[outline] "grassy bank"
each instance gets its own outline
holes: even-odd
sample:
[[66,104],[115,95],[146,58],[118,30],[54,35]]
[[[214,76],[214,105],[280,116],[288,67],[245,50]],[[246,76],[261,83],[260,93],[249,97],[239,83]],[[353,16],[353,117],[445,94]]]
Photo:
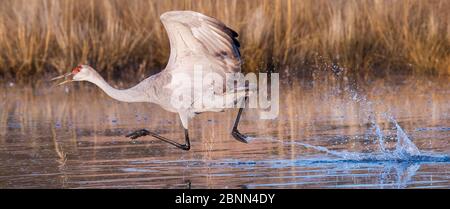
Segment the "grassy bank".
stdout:
[[347,0],[301,0],[203,1],[190,0],[178,1],[153,1],[141,0],[119,1],[99,0],[95,1],[83,0],[1,0],[0,5],[0,77],[22,81],[42,78],[42,75],[65,72],[80,63],[88,63],[111,78],[124,72],[129,72],[134,75],[145,76],[153,69],[163,68],[168,58],[169,48],[166,34],[159,19],[161,13],[171,10],[195,10],[218,18],[239,32],[246,70],[251,71],[272,67],[287,69],[292,72],[308,71],[309,67],[324,62],[337,64],[351,71],[365,74],[377,71],[384,73],[395,73],[399,71],[421,74],[450,74],[450,1],[444,0],[375,0],[371,1]]

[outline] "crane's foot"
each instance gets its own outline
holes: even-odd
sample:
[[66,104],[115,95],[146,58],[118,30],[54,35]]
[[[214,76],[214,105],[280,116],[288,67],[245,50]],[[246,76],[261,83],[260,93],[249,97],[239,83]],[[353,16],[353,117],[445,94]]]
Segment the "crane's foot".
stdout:
[[170,144],[180,149],[185,150],[190,150],[190,143],[188,135],[187,129],[185,129],[185,139],[186,143],[185,144],[181,144],[177,142],[166,138],[157,134],[146,129],[141,129],[139,130],[138,130],[126,135],[126,137],[131,138],[132,142],[134,142],[134,140],[140,137],[150,135],[162,141]]
[[138,130],[126,135],[126,137],[131,138],[133,140],[138,138],[144,136],[150,135],[150,131],[149,131],[145,129],[142,129]]
[[237,130],[233,130],[232,132],[232,136],[237,140],[244,143],[248,143],[247,138],[248,138],[247,136],[242,134]]
[[179,148],[186,151],[190,150],[190,145],[184,144],[182,145],[181,145],[177,148]]

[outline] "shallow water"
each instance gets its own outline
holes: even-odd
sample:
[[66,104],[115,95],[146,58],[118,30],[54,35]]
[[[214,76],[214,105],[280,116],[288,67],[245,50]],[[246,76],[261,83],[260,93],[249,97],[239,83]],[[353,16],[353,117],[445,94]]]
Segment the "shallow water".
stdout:
[[[113,101],[91,85],[72,85],[65,88],[43,88],[35,91],[30,88],[10,86],[0,90],[0,174],[0,188],[450,188],[450,104],[449,79],[442,81],[406,81],[398,85],[388,85],[384,82],[374,82],[363,90],[330,80],[315,83],[281,88],[280,115],[276,120],[258,120],[258,110],[248,110],[243,117],[239,129],[253,138],[246,145],[233,139],[229,133],[237,111],[229,109],[223,113],[209,113],[198,115],[190,125],[191,151],[181,151],[151,137],[144,137],[132,142],[123,136],[135,129],[146,128],[157,131],[167,137],[182,140],[183,131],[176,115],[149,104],[126,104]],[[420,153],[414,153],[413,145],[417,147]],[[406,139],[411,140],[411,146]]]

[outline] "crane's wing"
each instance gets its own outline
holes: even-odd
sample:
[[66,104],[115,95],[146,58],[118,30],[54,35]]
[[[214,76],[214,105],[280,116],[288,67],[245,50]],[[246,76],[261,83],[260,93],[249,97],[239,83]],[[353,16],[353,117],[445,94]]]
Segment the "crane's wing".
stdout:
[[240,72],[241,58],[239,49],[240,45],[237,39],[238,34],[217,19],[192,11],[173,11],[162,14],[160,18],[168,34],[171,52],[169,60],[165,70],[168,71],[194,71],[194,65],[202,65],[203,68],[222,74],[227,73]]

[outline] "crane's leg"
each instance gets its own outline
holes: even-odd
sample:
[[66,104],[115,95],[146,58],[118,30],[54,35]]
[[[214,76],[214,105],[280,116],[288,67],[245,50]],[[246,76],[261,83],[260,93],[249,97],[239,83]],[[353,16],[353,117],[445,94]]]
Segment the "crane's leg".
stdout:
[[[238,126],[244,107],[241,107],[239,110],[233,126],[232,133],[231,133],[234,138],[239,141],[244,143],[248,143],[246,139],[248,137],[242,134],[238,131]],[[245,97],[245,103],[247,103],[247,97]]]
[[190,142],[188,133],[188,129],[184,129],[185,131],[185,144],[181,144],[177,142],[166,138],[155,133],[145,129],[140,129],[142,130],[138,130],[127,135],[125,136],[133,139],[135,139],[140,137],[149,135],[154,137],[160,140],[170,144],[180,149],[185,150],[190,150]]

